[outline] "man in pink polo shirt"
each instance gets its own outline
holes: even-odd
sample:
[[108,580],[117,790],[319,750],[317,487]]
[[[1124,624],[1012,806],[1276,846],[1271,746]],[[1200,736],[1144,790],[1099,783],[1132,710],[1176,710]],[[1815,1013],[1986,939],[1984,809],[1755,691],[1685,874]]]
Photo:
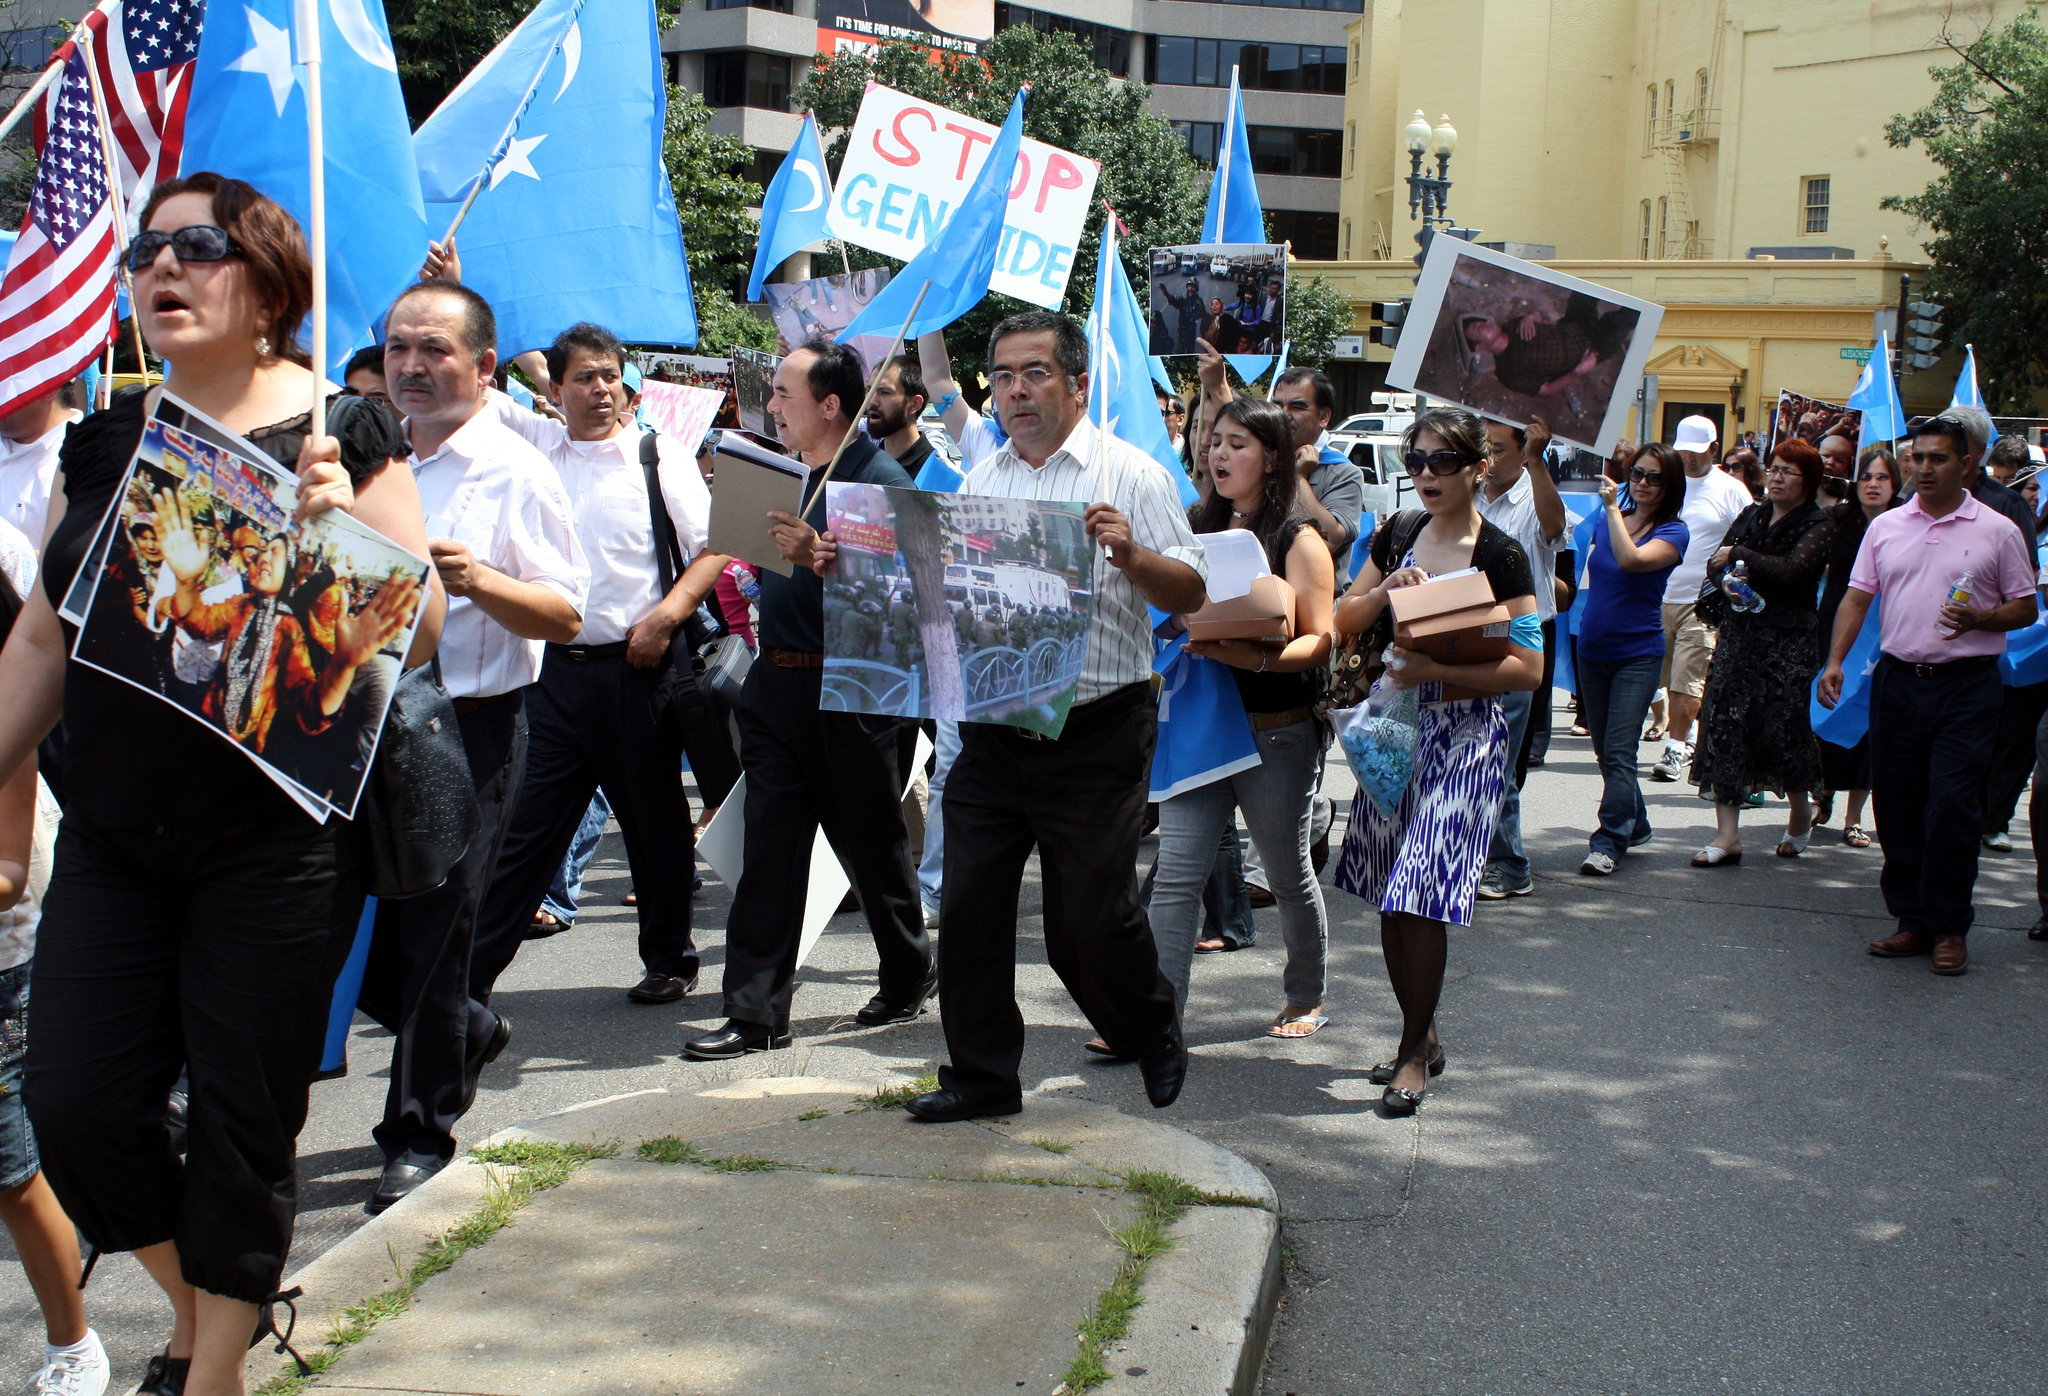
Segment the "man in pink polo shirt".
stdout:
[[[1968,492],[1978,469],[1978,436],[1954,409],[1917,426],[1910,477],[1917,493],[1903,506],[1870,522],[1836,619],[1829,660],[1819,679],[1819,700],[1832,708],[1841,696],[1844,661],[1875,597],[1881,597],[1881,657],[1871,678],[1870,740],[1872,801],[1885,848],[1881,887],[1899,930],[1869,946],[1872,955],[1894,957],[1931,954],[1934,973],[1964,973],[1981,830],[1983,781],[1992,757],[2002,695],[1998,660],[2006,648],[2005,632],[2032,624],[2038,610],[2029,547],[2017,526]],[[1968,600],[1952,601],[1951,589],[1967,572]]]

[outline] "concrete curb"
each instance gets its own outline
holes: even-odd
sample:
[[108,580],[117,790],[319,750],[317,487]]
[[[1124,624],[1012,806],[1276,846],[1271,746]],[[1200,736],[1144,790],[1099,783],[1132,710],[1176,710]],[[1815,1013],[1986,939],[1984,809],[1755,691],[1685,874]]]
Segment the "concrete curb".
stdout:
[[[1152,1260],[1143,1284],[1144,1298],[1124,1339],[1105,1352],[1114,1391],[1192,1396],[1248,1396],[1256,1390],[1280,1283],[1278,1198],[1265,1175],[1234,1153],[1166,1124],[1132,1117],[1109,1106],[1063,1098],[1028,1098],[1020,1115],[950,1129],[983,1129],[1110,1174],[1142,1169],[1168,1173],[1229,1204],[1192,1206],[1174,1227],[1174,1249]],[[481,1146],[525,1138],[572,1142],[620,1139],[628,1152],[643,1139],[672,1135],[703,1141],[787,1118],[829,1096],[853,1103],[873,1093],[870,1085],[817,1078],[757,1077],[691,1093],[656,1090],[593,1101],[499,1132]],[[303,1288],[299,1330],[301,1350],[321,1344],[344,1309],[392,1288],[434,1239],[481,1204],[490,1170],[465,1155],[399,1205],[369,1222],[285,1281]],[[267,1346],[252,1352],[247,1376],[252,1390],[278,1373],[280,1360]],[[348,1381],[345,1362],[335,1381]]]

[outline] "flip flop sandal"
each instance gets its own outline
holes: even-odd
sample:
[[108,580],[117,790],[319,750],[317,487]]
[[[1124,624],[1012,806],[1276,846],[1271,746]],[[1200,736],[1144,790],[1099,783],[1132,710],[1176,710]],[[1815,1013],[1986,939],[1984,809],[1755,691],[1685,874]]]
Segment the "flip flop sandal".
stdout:
[[[1319,1012],[1290,1019],[1283,1016],[1275,1021],[1267,1030],[1265,1035],[1269,1037],[1290,1040],[1302,1039],[1312,1035],[1329,1021],[1328,1016]],[[1303,1031],[1289,1031],[1285,1029],[1305,1025]]]
[[1691,861],[1691,865],[1697,868],[1709,868],[1726,865],[1739,864],[1743,853],[1739,850],[1731,852],[1711,844],[1703,847],[1696,853]]
[[1220,940],[1198,941],[1194,947],[1194,953],[1201,954],[1223,953],[1239,948],[1228,941]]
[[1872,837],[1859,825],[1849,825],[1844,831],[1842,837],[1842,842],[1846,845],[1857,848],[1866,848],[1872,845]]
[[1642,741],[1646,743],[1664,740],[1668,732],[1664,725],[1656,723],[1652,723],[1643,734]]
[[1810,827],[1806,834],[1795,836],[1788,829],[1781,838],[1776,849],[1776,855],[1782,858],[1794,858],[1803,854],[1812,836],[1813,827]]

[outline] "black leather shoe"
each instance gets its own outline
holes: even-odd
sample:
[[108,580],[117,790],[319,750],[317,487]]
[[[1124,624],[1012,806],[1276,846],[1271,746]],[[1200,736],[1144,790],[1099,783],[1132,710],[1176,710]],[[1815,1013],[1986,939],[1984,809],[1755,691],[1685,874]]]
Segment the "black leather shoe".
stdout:
[[[1367,1079],[1373,1084],[1390,1085],[1398,1068],[1397,1061],[1388,1061],[1374,1065],[1369,1071]],[[1446,1067],[1447,1058],[1440,1042],[1431,1052],[1427,1065],[1427,1074],[1431,1077],[1442,1075]]]
[[2042,915],[2027,932],[2028,939],[2038,941],[2048,941],[2048,915]]
[[694,972],[686,977],[649,973],[636,985],[625,992],[630,1001],[643,1004],[666,1004],[680,1001],[695,990],[698,980],[698,975]]
[[190,1365],[190,1358],[172,1358],[167,1353],[151,1356],[141,1383],[136,1390],[136,1396],[183,1396]]
[[959,1122],[977,1118],[1014,1115],[1021,1112],[1021,1098],[1009,1097],[999,1099],[973,1098],[953,1089],[940,1089],[916,1097],[907,1103],[906,1109],[914,1118],[927,1123]]
[[510,1040],[512,1029],[508,1016],[494,1010],[494,1026],[490,1034],[480,1043],[471,1045],[466,1062],[462,1107],[462,1112],[466,1113],[474,1102],[483,1068],[500,1056]]
[[387,1164],[365,1209],[370,1215],[378,1215],[402,1200],[443,1169],[448,1164],[445,1160],[408,1151]]
[[1385,1116],[1395,1118],[1407,1117],[1415,1114],[1426,1095],[1426,1090],[1411,1091],[1390,1085],[1384,1091],[1381,1103],[1382,1111]]
[[1156,1109],[1171,1106],[1181,1092],[1187,1070],[1187,1056],[1180,1022],[1177,1017],[1171,1026],[1168,1041],[1151,1053],[1139,1059],[1139,1067],[1144,1080],[1148,1099]]
[[937,976],[935,971],[919,988],[912,998],[900,1004],[894,1003],[878,992],[855,1016],[856,1022],[863,1026],[878,1026],[912,1020],[921,1014],[937,987]]
[[778,1028],[730,1018],[723,1028],[691,1038],[683,1044],[682,1056],[689,1060],[708,1061],[736,1059],[750,1053],[783,1049],[791,1046],[793,1037],[786,1023]]

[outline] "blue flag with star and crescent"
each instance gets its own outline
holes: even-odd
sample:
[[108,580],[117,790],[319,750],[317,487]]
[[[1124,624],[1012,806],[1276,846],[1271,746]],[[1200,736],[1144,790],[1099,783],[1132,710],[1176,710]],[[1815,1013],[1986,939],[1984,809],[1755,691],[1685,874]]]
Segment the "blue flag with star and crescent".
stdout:
[[464,282],[490,300],[497,315],[501,356],[547,347],[561,331],[580,321],[597,321],[627,343],[692,346],[698,330],[685,249],[672,188],[662,159],[666,98],[654,8],[643,0],[543,0],[423,122],[413,141],[433,236],[442,236],[473,187],[482,186],[456,237]]
[[813,113],[806,112],[800,133],[765,191],[761,209],[757,252],[748,287],[748,302],[761,301],[764,280],[780,263],[810,244],[828,238],[827,214],[831,198],[830,181]]
[[1200,498],[1173,448],[1154,390],[1145,322],[1117,251],[1113,215],[1105,219],[1097,270],[1096,300],[1087,320],[1091,373],[1089,418],[1105,425],[1111,435],[1151,456],[1175,479],[1184,507],[1191,507]]
[[[354,349],[367,342],[391,301],[416,277],[426,253],[427,229],[397,70],[381,0],[318,0],[325,148],[329,373],[335,377]],[[219,0],[209,7],[191,77],[180,174],[210,171],[245,180],[287,209],[305,227],[310,223],[310,159],[303,69],[294,67],[291,0]]]

